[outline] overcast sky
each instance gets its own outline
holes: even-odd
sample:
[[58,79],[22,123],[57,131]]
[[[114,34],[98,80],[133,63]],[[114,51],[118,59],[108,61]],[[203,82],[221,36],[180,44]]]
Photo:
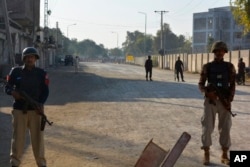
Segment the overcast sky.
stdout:
[[[145,18],[147,18],[146,29],[147,34],[155,35],[158,29],[160,30],[161,17],[160,13],[155,13],[155,11],[168,11],[163,14],[163,22],[169,24],[172,32],[178,35],[192,36],[192,21],[193,13],[203,12],[207,12],[209,8],[230,6],[230,0],[48,0],[48,9],[52,11],[48,21],[50,28],[55,28],[58,21],[59,27],[65,35],[72,39],[75,38],[79,41],[90,39],[96,42],[96,44],[103,44],[105,48],[114,48],[118,45],[120,48],[125,40],[127,31],[133,32],[137,30],[144,33],[145,31]],[[44,27],[44,0],[41,0],[41,26]],[[144,14],[138,13],[143,12]]]

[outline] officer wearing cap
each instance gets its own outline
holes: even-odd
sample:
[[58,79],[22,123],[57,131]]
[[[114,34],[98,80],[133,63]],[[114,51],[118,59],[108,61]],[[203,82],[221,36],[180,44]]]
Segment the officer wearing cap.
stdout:
[[[231,103],[233,100],[235,92],[235,79],[236,73],[235,68],[233,64],[229,62],[225,62],[223,58],[228,51],[227,45],[221,41],[216,41],[212,46],[211,52],[214,53],[214,60],[204,65],[203,65],[198,85],[200,90],[205,96],[204,106],[204,110],[203,115],[201,119],[202,129],[201,142],[202,140],[202,147],[200,147],[204,150],[204,154],[203,165],[209,165],[210,163],[209,151],[212,144],[212,140],[211,135],[213,131],[215,126],[215,122],[216,114],[218,114],[218,119],[219,141],[222,151],[221,159],[221,163],[229,165],[230,161],[227,154],[231,145],[230,131],[232,123],[231,119],[231,115],[228,109],[231,107]],[[219,99],[217,92],[208,90],[208,85],[212,85],[216,87],[216,88],[228,103],[226,103],[230,106],[225,107]]]
[[40,130],[41,122],[41,116],[37,113],[33,107],[26,104],[19,93],[20,90],[24,92],[33,99],[41,104],[41,112],[43,112],[43,106],[46,101],[49,94],[49,88],[48,86],[49,82],[47,73],[42,69],[35,66],[36,61],[40,58],[37,50],[32,47],[26,47],[22,53],[22,60],[25,65],[12,68],[7,78],[7,84],[5,88],[5,92],[9,95],[12,95],[14,99],[12,114],[12,119],[13,133],[11,143],[10,164],[11,162],[12,167],[16,167],[20,165],[22,155],[24,150],[26,134],[27,128],[29,131],[34,156],[38,167],[46,167],[46,162],[44,150],[44,136],[43,131]]

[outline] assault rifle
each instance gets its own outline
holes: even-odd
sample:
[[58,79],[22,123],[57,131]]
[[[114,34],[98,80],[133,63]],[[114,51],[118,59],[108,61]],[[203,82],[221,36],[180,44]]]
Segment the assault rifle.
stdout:
[[30,106],[35,109],[42,118],[41,119],[41,131],[44,131],[46,123],[47,123],[51,126],[53,123],[54,122],[50,122],[47,118],[47,117],[43,112],[42,110],[41,112],[41,104],[36,101],[27,94],[26,92],[22,91],[18,91],[20,95],[24,100],[26,102],[25,106],[25,110],[22,112],[27,113],[27,107]]
[[[225,108],[225,109],[229,111],[232,116],[233,117],[237,115],[236,113],[232,113],[231,108],[231,103],[228,99],[227,100],[224,96],[218,88],[219,87],[217,87],[213,84],[209,83],[207,87],[206,88],[208,92],[210,92],[215,91],[218,98],[222,104]],[[211,101],[208,101],[212,104],[216,105],[216,104],[213,100],[215,99],[208,99]]]

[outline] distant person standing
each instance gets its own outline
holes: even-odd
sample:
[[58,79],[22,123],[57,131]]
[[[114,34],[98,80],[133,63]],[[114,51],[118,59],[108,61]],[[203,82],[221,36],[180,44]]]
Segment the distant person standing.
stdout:
[[74,64],[75,66],[75,73],[78,73],[79,67],[79,57],[77,56],[76,55]]
[[179,83],[179,73],[181,76],[182,82],[186,82],[184,80],[183,72],[184,68],[183,62],[179,59],[181,58],[179,56],[178,59],[175,63],[175,68],[176,76]]
[[241,58],[239,59],[238,68],[238,76],[240,80],[241,78],[244,86],[245,84],[245,63],[243,62],[243,58]]
[[149,74],[149,78],[151,82],[152,80],[152,69],[153,65],[150,54],[148,57],[148,58],[145,63],[146,78],[146,81],[148,81],[148,72]]

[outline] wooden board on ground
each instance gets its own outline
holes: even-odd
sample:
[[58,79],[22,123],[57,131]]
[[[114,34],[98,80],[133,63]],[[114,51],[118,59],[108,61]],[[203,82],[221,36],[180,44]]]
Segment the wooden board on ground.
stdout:
[[185,147],[191,138],[191,135],[184,131],[174,146],[171,150],[172,151],[166,151],[157,145],[158,144],[153,143],[152,138],[150,141],[146,146],[136,164],[135,167],[173,167],[179,157],[183,151]]
[[145,148],[142,153],[135,166],[136,167],[159,167],[160,163],[161,164],[165,157],[168,152],[163,149],[156,144],[151,140],[153,140],[152,138]]
[[187,144],[191,138],[191,135],[186,132],[183,132],[183,133],[178,140],[175,145],[166,157],[163,162],[161,166],[159,167],[173,167],[179,157]]

